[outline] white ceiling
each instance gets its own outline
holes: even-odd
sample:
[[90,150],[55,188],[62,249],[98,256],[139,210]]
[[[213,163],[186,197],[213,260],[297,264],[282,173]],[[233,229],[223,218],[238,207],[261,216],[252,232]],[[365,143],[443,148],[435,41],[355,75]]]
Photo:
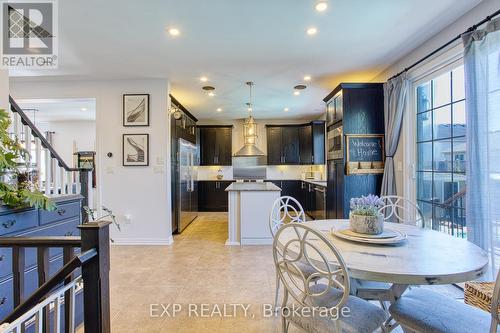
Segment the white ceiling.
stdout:
[[61,122],[96,121],[96,104],[95,99],[20,99],[16,101],[21,108],[23,109],[30,119],[36,123]]
[[[321,14],[314,10],[314,0],[211,0],[151,0],[147,1],[127,0],[87,0],[83,1],[59,1],[59,28],[60,36],[59,69],[54,71],[13,72],[14,75],[42,76],[53,75],[87,79],[112,78],[167,78],[171,81],[173,94],[181,103],[200,119],[232,119],[245,117],[248,90],[243,82],[251,80],[255,82],[254,97],[255,118],[314,118],[323,112],[322,98],[341,81],[370,81],[390,65],[441,30],[480,2],[479,0],[329,0],[329,9]],[[205,74],[216,87],[216,97],[210,98],[200,89],[202,85],[198,79]],[[301,82],[306,73],[314,78],[300,96],[293,96],[292,87]],[[166,26],[180,29],[180,36],[173,38],[166,33]],[[312,38],[304,32],[310,25],[318,28],[318,34]],[[224,108],[222,112],[215,112],[218,107]],[[290,112],[282,111],[286,106]]]

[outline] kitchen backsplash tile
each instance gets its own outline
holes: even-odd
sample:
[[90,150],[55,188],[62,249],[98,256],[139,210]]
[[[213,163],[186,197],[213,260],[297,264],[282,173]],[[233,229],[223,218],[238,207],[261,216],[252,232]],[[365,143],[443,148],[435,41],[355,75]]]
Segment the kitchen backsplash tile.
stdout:
[[[311,165],[313,166],[303,165],[296,166],[290,165],[282,165],[280,166],[267,166],[267,174],[266,179],[280,180],[281,179],[302,179],[304,173],[311,172],[317,172],[320,180],[326,180],[326,168],[322,165]],[[230,166],[197,166],[198,174],[198,180],[217,180],[218,170],[221,170],[223,175],[223,179],[233,179],[233,168]]]

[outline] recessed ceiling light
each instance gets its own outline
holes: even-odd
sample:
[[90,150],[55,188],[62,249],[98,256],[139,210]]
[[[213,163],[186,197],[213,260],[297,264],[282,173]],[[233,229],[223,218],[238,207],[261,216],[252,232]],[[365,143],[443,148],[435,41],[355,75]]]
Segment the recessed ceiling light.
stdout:
[[81,111],[87,111],[87,108],[83,107],[82,106]]
[[215,95],[215,93],[211,91],[211,92],[208,93],[209,98],[210,97],[214,97]]
[[311,76],[307,75],[303,77],[303,80],[306,81],[310,81],[311,80]]
[[167,29],[167,30],[170,35],[175,37],[180,35],[180,31],[179,29],[174,27],[171,27]]
[[221,108],[217,108],[216,110],[217,112],[221,112],[224,110]]
[[311,36],[316,34],[318,32],[317,28],[313,27],[311,27],[306,30],[307,34]]
[[287,112],[289,111],[289,108],[285,107],[287,108],[284,108],[284,111]]
[[296,90],[292,93],[296,96],[300,95],[300,91]]
[[247,110],[248,112],[252,112],[253,108],[252,110],[252,107],[248,107]]
[[325,11],[328,7],[328,5],[327,1],[318,1],[315,6],[316,11],[321,12]]
[[203,82],[207,82],[208,80],[208,78],[204,76],[202,76],[201,78],[200,76],[200,81]]

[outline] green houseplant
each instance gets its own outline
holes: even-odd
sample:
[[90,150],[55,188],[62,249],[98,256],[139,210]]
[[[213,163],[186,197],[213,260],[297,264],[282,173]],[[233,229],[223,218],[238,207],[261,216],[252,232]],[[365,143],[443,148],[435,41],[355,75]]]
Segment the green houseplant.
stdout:
[[[25,161],[30,161],[30,153],[25,149],[21,145],[18,138],[12,138],[9,134],[9,128],[11,124],[11,120],[8,113],[4,109],[0,109],[0,199],[3,204],[13,208],[23,207],[28,206],[51,211],[56,208],[55,203],[37,189],[36,184],[29,178],[29,170],[24,172],[18,162],[21,159]],[[15,182],[9,182],[9,179],[15,179]],[[30,165],[26,165],[27,170]]]

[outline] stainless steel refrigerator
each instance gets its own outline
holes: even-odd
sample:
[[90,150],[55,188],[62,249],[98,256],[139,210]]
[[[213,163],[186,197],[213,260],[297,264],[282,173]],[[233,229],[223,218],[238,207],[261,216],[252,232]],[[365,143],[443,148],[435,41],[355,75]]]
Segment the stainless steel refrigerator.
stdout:
[[198,215],[198,191],[197,172],[196,168],[197,164],[197,146],[183,139],[179,139],[178,146],[177,193],[177,202],[178,232],[182,232]]

